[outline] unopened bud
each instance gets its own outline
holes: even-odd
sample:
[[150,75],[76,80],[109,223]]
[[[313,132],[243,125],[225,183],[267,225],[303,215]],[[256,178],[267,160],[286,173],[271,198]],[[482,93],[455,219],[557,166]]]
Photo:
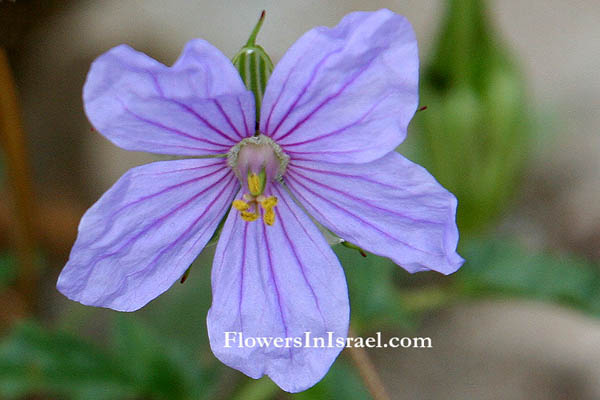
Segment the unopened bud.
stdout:
[[415,121],[421,132],[413,136],[419,139],[416,157],[447,188],[457,196],[459,203],[457,219],[461,232],[481,229],[502,211],[515,189],[529,148],[529,125],[527,115],[524,85],[517,69],[490,25],[483,0],[450,0],[448,11],[431,63],[425,69],[420,99],[428,105],[428,112],[419,114]]
[[242,48],[234,57],[232,61],[239,73],[247,88],[253,92],[255,97],[257,127],[259,121],[261,104],[267,82],[273,70],[273,64],[270,58],[263,48],[256,44],[256,37],[261,27],[265,17],[265,11],[263,11],[246,44]]

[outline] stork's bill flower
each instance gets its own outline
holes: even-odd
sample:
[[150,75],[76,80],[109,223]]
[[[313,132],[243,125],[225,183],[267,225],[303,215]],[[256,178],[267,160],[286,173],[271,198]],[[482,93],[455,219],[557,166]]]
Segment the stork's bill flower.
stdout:
[[389,258],[409,271],[435,270],[448,275],[460,267],[462,260],[455,251],[459,234],[455,224],[456,199],[428,173],[393,150],[403,141],[418,101],[418,54],[414,32],[406,19],[387,10],[349,13],[335,28],[317,27],[304,34],[276,65],[266,87],[257,125],[254,94],[247,90],[232,63],[221,52],[203,40],[191,40],[173,66],[169,68],[123,44],[94,60],[83,91],[86,114],[99,133],[124,149],[198,158],[158,162],[131,169],[84,214],[70,258],[59,278],[57,288],[68,297],[84,304],[124,311],[135,311],[168,289],[185,271],[206,245],[229,209],[217,246],[212,271],[212,306],[208,313],[208,331],[213,352],[223,362],[255,378],[268,374],[282,389],[293,392],[304,390],[320,380],[338,355],[341,348],[271,347],[242,348],[225,344],[226,332],[240,332],[246,337],[303,337],[307,331],[313,337],[346,337],[349,321],[349,306],[346,282],[340,263],[313,220],[340,237],[372,253]]

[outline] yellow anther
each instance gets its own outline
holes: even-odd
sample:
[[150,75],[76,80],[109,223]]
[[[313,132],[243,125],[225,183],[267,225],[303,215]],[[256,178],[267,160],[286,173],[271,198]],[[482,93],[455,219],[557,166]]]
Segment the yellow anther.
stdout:
[[240,200],[235,200],[234,202],[233,200],[232,206],[239,211],[244,211],[248,210],[249,206],[249,204],[244,201]]
[[272,209],[276,206],[278,201],[277,197],[273,196],[271,196],[261,201],[261,205],[264,209],[268,211],[268,210]]
[[265,210],[263,218],[265,224],[271,226],[274,224],[275,220],[275,213],[273,208],[272,207]]
[[274,209],[277,204],[278,200],[275,196],[266,197],[263,195],[254,196],[245,194],[243,198],[248,201],[240,200],[236,200],[232,202],[232,207],[239,211],[242,219],[247,222],[251,222],[260,218],[260,214],[259,203],[263,210],[263,219],[264,223],[270,226],[274,224],[276,217]]
[[243,220],[247,222],[251,222],[256,220],[260,217],[259,216],[257,213],[254,213],[246,211],[241,211],[241,216]]

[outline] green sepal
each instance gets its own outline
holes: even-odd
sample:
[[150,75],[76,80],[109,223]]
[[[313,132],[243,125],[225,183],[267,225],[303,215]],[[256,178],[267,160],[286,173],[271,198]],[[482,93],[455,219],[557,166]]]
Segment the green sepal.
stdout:
[[261,27],[265,17],[265,11],[263,11],[247,42],[234,57],[232,61],[247,88],[254,93],[256,109],[256,125],[258,126],[259,122],[261,105],[263,96],[267,82],[273,70],[273,64],[271,59],[263,48],[255,43],[257,35]]

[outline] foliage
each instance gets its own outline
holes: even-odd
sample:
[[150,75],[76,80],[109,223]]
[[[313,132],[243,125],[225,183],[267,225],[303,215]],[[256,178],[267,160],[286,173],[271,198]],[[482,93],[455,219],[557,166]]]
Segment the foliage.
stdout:
[[552,302],[577,308],[596,316],[600,316],[600,266],[575,256],[562,253],[537,252],[526,249],[516,243],[498,238],[471,240],[463,249],[463,255],[468,261],[457,274],[460,292],[466,297],[498,296],[506,297],[517,296]]
[[133,318],[119,318],[115,325],[112,348],[107,350],[69,333],[50,331],[31,321],[20,324],[0,346],[0,397],[11,399],[33,394],[48,394],[76,400],[145,398],[152,399],[199,399],[210,398],[214,388],[212,371],[203,370],[197,360],[178,343],[154,336],[149,329]]

